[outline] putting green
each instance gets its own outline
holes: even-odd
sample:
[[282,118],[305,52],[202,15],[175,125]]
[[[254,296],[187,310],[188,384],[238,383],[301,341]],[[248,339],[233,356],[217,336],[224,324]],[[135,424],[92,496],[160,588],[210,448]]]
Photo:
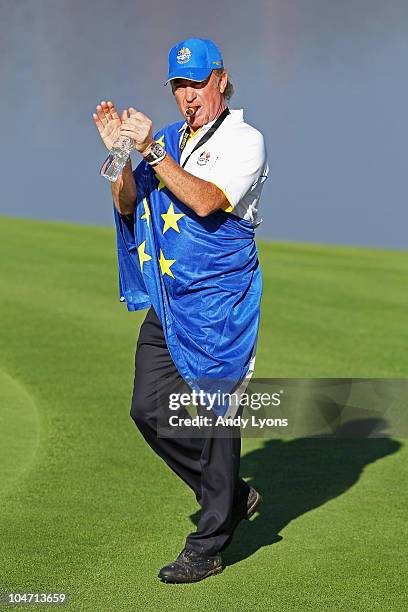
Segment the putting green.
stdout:
[[[223,558],[227,566],[223,574],[194,585],[164,585],[157,580],[157,571],[180,552],[187,534],[193,530],[198,508],[193,494],[148,447],[129,416],[136,338],[145,312],[129,313],[119,301],[114,229],[0,217],[0,283],[1,411],[0,471],[5,490],[0,489],[0,524],[1,542],[0,591],[65,592],[70,595],[67,610],[97,612],[177,612],[181,609],[224,612],[261,611],[405,612],[408,605],[403,589],[407,554],[406,529],[408,445],[397,435],[379,439],[243,439],[242,475],[261,491],[265,502],[254,519],[241,525]],[[406,321],[408,260],[406,252],[260,241],[259,245],[264,287],[256,369],[257,377],[369,377],[406,378],[408,373],[408,328]]]

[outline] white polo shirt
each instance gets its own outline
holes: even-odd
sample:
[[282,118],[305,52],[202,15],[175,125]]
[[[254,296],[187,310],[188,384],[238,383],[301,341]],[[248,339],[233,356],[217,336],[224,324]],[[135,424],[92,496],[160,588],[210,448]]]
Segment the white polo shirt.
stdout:
[[[244,121],[242,109],[232,110],[209,140],[196,150],[190,157],[184,167],[186,171],[202,179],[212,183],[222,190],[230,204],[225,210],[251,222],[256,226],[262,222],[258,215],[258,205],[263,185],[267,177],[269,170],[263,135]],[[190,136],[181,155],[180,166],[184,162],[199,141],[213,124],[215,120],[205,125]],[[186,124],[180,130],[180,143],[184,132]]]

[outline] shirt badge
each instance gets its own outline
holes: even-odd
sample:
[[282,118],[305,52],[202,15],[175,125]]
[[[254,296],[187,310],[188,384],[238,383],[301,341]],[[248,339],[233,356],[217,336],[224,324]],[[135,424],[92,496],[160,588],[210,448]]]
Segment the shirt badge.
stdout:
[[201,166],[202,166],[208,163],[211,157],[210,152],[206,151],[203,151],[199,156],[197,160],[197,164]]

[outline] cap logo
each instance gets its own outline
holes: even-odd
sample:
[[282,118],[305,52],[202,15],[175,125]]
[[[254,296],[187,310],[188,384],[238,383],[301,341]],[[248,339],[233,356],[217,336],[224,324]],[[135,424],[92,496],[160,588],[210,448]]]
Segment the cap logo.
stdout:
[[177,63],[180,64],[184,64],[188,62],[190,60],[191,56],[191,52],[189,48],[187,47],[183,47],[178,51],[177,58]]

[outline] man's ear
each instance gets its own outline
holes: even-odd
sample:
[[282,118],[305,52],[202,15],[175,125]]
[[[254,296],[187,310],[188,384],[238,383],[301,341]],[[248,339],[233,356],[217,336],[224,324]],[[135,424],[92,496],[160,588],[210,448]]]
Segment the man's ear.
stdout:
[[228,80],[228,73],[224,71],[222,75],[221,76],[219,84],[220,92],[223,94],[226,88]]

